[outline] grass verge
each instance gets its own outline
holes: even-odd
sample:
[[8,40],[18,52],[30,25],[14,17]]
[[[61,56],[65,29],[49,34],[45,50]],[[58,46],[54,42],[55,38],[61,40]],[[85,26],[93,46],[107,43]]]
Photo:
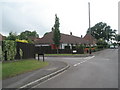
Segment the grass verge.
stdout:
[[2,62],[0,62],[0,80],[2,80]]
[[45,56],[65,56],[78,55],[84,55],[82,54],[45,54]]
[[15,76],[19,74],[20,74],[31,71],[42,68],[43,67],[48,65],[48,62],[44,62],[35,60],[33,59],[29,59],[31,60],[22,60],[11,62],[3,62],[2,65],[2,79],[3,79]]

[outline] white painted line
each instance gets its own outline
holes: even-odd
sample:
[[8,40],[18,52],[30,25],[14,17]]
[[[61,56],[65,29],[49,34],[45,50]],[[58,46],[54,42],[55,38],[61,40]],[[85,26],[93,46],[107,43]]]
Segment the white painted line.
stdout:
[[65,72],[68,70],[66,70],[62,72],[48,79],[44,81],[39,84],[36,85],[30,88],[35,88],[44,83],[54,78],[59,76]]
[[72,65],[76,67],[77,66],[91,59],[95,57],[96,56],[91,56],[93,57],[87,57],[82,59],[87,59],[79,63]]
[[51,76],[56,74],[60,72],[69,67],[69,65],[64,68],[62,68],[62,69],[50,74],[43,77],[34,81],[27,84],[21,87],[20,86],[20,90],[22,88],[24,88],[35,83],[44,79]]
[[93,57],[88,57],[82,59],[91,59],[95,57],[96,56],[91,56]]

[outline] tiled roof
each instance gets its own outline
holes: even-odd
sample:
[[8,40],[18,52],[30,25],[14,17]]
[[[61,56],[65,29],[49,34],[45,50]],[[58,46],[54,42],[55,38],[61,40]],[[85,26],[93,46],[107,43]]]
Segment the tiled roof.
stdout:
[[[62,34],[61,32],[61,38],[60,42],[62,43],[71,44],[82,44],[87,42],[83,40],[85,39],[75,36],[66,34]],[[53,40],[53,32],[50,32],[46,34],[41,38],[37,39],[35,41],[36,44],[53,44],[54,43]]]
[[4,40],[5,39],[5,35],[4,37],[1,33],[0,36],[0,41]]
[[98,41],[90,34],[86,34],[83,39],[89,43],[87,44],[94,44]]

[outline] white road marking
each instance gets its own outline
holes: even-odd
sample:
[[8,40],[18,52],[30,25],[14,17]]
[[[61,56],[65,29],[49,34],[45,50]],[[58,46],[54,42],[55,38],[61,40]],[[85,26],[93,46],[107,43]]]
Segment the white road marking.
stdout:
[[76,67],[77,66],[91,59],[95,57],[96,56],[93,56],[91,57],[82,58],[85,59],[85,60],[79,63],[72,65]]
[[58,69],[56,68],[58,67],[54,67],[53,68],[45,69],[49,71],[50,71]]
[[96,56],[93,56],[84,58],[82,59],[91,59],[95,57]]
[[73,59],[77,60],[75,59],[85,59],[83,58],[61,58],[64,59],[69,59],[67,60],[72,59],[73,61]]
[[66,67],[59,70],[50,74],[43,77],[34,81],[27,84],[21,87],[20,86],[20,90],[22,88],[24,88],[35,83],[48,77],[61,71],[64,70],[64,69],[69,67],[69,65],[67,66]]
[[44,83],[60,75],[67,71],[68,70],[66,70],[62,72],[46,80],[42,82],[41,83],[34,86],[31,88],[35,88]]
[[107,60],[107,61],[111,59],[105,59],[103,60]]

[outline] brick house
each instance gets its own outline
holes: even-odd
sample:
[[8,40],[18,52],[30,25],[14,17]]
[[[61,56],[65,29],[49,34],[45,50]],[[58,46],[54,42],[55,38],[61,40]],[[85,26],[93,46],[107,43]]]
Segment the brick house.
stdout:
[[97,38],[96,40],[92,35],[88,33],[88,34],[85,35],[83,39],[88,43],[85,44],[89,45],[92,44],[90,45],[95,46],[97,42]]
[[[80,37],[79,37],[72,35],[72,33],[69,34],[71,35],[61,33],[61,37],[59,49],[66,49],[64,48],[69,47],[71,49],[73,48],[71,47],[82,44],[89,45],[90,42],[89,41],[90,35],[85,35],[85,37],[84,38]],[[48,32],[50,33],[46,33],[42,38],[36,38],[34,41],[36,46],[51,46],[51,49],[56,49],[56,48],[53,41],[53,32]],[[94,42],[93,44],[95,44],[94,40],[94,39],[91,35],[92,42]]]
[[1,33],[0,36],[0,41],[6,40],[5,39],[5,35],[4,37]]

